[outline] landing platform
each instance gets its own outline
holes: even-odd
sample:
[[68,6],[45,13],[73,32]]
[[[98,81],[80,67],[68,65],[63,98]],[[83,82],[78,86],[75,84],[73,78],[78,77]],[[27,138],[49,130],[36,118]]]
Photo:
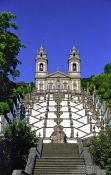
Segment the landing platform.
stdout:
[[[77,143],[77,139],[75,138],[67,138],[67,143]],[[45,138],[44,140],[43,138],[43,143],[51,143],[51,142],[50,138]]]

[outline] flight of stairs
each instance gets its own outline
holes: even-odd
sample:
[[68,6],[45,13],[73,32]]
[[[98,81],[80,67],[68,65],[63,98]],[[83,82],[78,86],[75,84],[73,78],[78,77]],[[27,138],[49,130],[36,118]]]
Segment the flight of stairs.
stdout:
[[78,175],[86,175],[85,166],[84,160],[79,157],[79,153],[77,144],[73,144],[65,143],[67,144],[61,143],[55,144],[53,143],[43,144],[43,153],[41,158],[40,159],[36,159],[35,165],[33,173],[33,175],[60,175],[64,174],[71,175],[69,174]]

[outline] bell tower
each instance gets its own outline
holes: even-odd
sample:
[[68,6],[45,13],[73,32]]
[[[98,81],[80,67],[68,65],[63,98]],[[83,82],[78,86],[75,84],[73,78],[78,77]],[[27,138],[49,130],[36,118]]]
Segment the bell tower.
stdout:
[[36,72],[35,76],[36,86],[37,90],[45,90],[46,88],[46,86],[45,79],[48,73],[48,64],[47,55],[43,47],[44,46],[41,46],[39,51],[36,56]]
[[69,54],[68,63],[68,74],[71,78],[72,79],[71,82],[71,90],[76,90],[74,91],[80,92],[81,89],[80,84],[80,56],[76,48],[74,47],[73,47],[70,52]]

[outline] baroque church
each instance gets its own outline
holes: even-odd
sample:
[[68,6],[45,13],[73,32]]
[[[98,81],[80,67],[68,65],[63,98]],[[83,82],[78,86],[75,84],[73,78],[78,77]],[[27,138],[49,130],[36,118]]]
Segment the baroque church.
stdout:
[[76,48],[72,48],[69,54],[68,61],[68,73],[66,74],[62,72],[58,71],[48,74],[48,62],[47,55],[43,47],[41,45],[39,52],[37,53],[36,60],[35,86],[29,97],[26,96],[24,103],[27,110],[27,119],[33,130],[35,130],[37,135],[41,136],[43,138],[43,142],[46,143],[54,142],[55,143],[64,143],[64,137],[67,137],[67,142],[72,143],[76,142],[76,137],[85,138],[91,136],[95,133],[99,133],[99,128],[97,125],[97,118],[99,123],[100,117],[96,108],[92,108],[94,102],[86,92],[81,92],[80,65],[80,56]]
[[64,72],[57,71],[50,74],[48,74],[48,62],[47,55],[43,47],[41,46],[40,50],[37,54],[36,61],[36,73],[35,77],[36,81],[36,87],[38,91],[41,90],[48,90],[52,91],[55,90],[65,90],[69,89],[73,91],[75,90],[75,91],[79,93],[81,89],[80,86],[80,58],[79,54],[76,49],[77,48],[72,48],[72,49],[69,54],[68,63],[68,74],[62,73]]

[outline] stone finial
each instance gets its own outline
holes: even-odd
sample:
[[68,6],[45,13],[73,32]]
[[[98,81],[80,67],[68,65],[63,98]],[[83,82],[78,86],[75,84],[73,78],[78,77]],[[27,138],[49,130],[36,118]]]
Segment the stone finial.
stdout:
[[41,133],[39,131],[39,137],[41,137]]
[[78,131],[76,134],[77,139],[79,136]]

